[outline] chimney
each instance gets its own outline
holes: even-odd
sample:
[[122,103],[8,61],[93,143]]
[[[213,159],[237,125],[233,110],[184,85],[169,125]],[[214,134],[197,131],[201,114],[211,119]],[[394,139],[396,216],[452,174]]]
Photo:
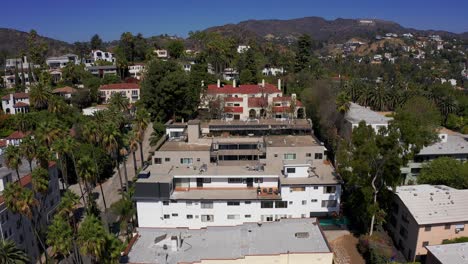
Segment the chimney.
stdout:
[[278,79],[278,85],[277,85],[279,90],[281,91],[281,79]]
[[217,87],[220,88],[221,87],[221,83],[219,78],[217,81]]
[[266,80],[262,79],[262,85],[261,83],[262,87],[265,87],[265,81]]
[[236,87],[236,79],[233,79],[233,87]]

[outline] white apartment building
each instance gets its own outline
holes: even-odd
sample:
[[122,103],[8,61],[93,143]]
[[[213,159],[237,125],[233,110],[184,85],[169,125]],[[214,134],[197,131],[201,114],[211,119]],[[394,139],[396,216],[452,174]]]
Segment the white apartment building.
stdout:
[[61,56],[55,57],[50,57],[46,59],[46,63],[50,69],[55,69],[64,68],[67,64],[71,63],[76,64],[76,65],[80,63],[78,56],[79,55],[71,54],[66,54]]
[[263,118],[288,119],[298,118],[301,119],[305,118],[305,109],[302,104],[295,94],[288,96],[283,96],[281,89],[281,80],[278,80],[278,87],[268,83],[263,80],[261,84],[254,84],[236,85],[235,79],[232,85],[221,85],[221,82],[218,80],[217,84],[212,84],[208,86],[201,108],[209,106],[209,101],[217,101],[221,105],[220,109],[223,113],[223,119],[228,120],[247,120]]
[[[17,246],[25,251],[31,260],[31,263],[35,263],[38,259],[40,245],[38,245],[31,222],[28,218],[22,217],[18,214],[12,213],[7,207],[2,193],[8,183],[17,181],[17,176],[15,170],[10,170],[5,167],[0,167],[0,239],[4,240],[8,239],[14,241]],[[43,215],[38,216],[36,210],[33,210],[33,218],[35,218],[39,226],[45,227],[52,219],[55,212],[56,208],[60,201],[60,195],[58,173],[55,163],[49,163],[49,191],[44,202]],[[31,188],[32,179],[27,161],[23,161],[24,166],[20,166],[19,170],[21,179],[20,184],[25,188]],[[41,197],[36,197],[37,199],[41,199]]]
[[29,98],[29,94],[27,93],[12,93],[6,95],[2,97],[2,108],[5,114],[11,114],[24,113],[29,112],[30,103]]
[[136,63],[136,64],[128,66],[128,68],[130,76],[139,80],[140,80],[142,75],[145,68],[145,64],[143,63]]
[[91,52],[91,56],[94,61],[95,62],[99,60],[107,61],[108,62],[115,63],[115,58],[113,54],[109,52],[107,52],[100,50],[92,50]]
[[[284,131],[272,129],[271,133],[284,135],[257,136],[253,133],[261,134],[268,133],[270,125],[266,124],[247,124],[243,131],[241,122],[224,126],[220,123],[202,124],[195,119],[186,123],[168,127],[167,139],[152,156],[153,164],[139,174],[134,198],[136,202],[139,227],[177,227],[200,228],[211,226],[227,226],[238,225],[248,222],[270,222],[285,218],[304,218],[331,215],[340,212],[341,181],[333,167],[325,157],[325,147],[309,134],[292,136],[282,134],[289,130],[299,133],[302,129],[300,124],[283,125]],[[236,133],[234,127],[248,134],[247,136],[228,136]]]
[[351,101],[349,109],[345,114],[344,123],[340,131],[340,135],[346,139],[350,139],[352,134],[352,130],[359,126],[360,121],[365,121],[367,125],[371,125],[375,132],[378,132],[381,127],[387,127],[389,122],[393,119],[382,114],[374,111],[367,107],[364,107],[352,102]]
[[138,84],[132,83],[118,83],[114,84],[100,85],[99,90],[102,99],[107,103],[110,99],[112,95],[116,93],[120,93],[124,96],[127,97],[130,103],[134,103],[140,99],[140,87]]

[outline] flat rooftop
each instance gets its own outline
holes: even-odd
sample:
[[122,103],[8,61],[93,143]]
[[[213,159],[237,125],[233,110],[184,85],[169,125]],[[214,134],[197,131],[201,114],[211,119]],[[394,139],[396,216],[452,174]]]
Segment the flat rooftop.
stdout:
[[438,132],[441,134],[445,134],[447,138],[446,142],[440,141],[433,144],[429,146],[422,148],[418,155],[447,155],[468,154],[468,135],[463,134],[452,131],[444,128]]
[[426,249],[442,264],[468,264],[468,243],[455,243],[453,244],[436,245],[426,246]]
[[387,124],[392,118],[384,116],[372,110],[371,109],[351,102],[350,105],[348,112],[345,115],[345,119],[354,124],[358,124],[359,122],[364,121],[368,124]]
[[190,143],[183,141],[166,141],[159,149],[158,151],[209,151],[211,148],[211,144],[207,144],[199,143],[201,144],[195,143]]
[[266,135],[265,140],[267,144],[267,147],[301,147],[314,146],[318,146],[320,145],[316,139],[310,135],[288,135],[284,136],[283,135],[279,136],[267,136]]
[[[303,219],[283,219],[277,222],[269,222],[260,224],[254,223],[249,223],[237,226],[223,227],[210,227],[203,229],[192,230],[184,228],[167,229],[151,228],[138,228],[139,238],[133,245],[128,255],[128,263],[165,263],[169,264],[184,263],[195,263],[205,259],[231,260],[256,255],[272,255],[302,253],[332,253],[319,227],[318,222],[315,218],[305,218]],[[171,237],[181,237],[181,242],[177,249],[172,249]]]
[[171,196],[171,199],[182,200],[245,200],[262,200],[260,199],[271,200],[280,199],[281,196],[273,193],[267,195],[263,194],[261,195],[257,195],[257,188],[253,187],[240,189],[242,188],[235,189],[219,188],[215,188],[191,189],[187,191],[174,191]]
[[446,223],[464,222],[468,221],[468,189],[464,190],[459,190],[442,185],[415,185],[411,186],[401,186],[396,188],[396,194],[406,206],[411,214],[419,225]]

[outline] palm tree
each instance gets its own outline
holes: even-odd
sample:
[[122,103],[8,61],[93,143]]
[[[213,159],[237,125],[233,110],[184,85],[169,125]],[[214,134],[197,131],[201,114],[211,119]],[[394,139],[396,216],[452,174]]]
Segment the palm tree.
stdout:
[[85,184],[85,188],[88,195],[88,205],[89,205],[91,198],[91,183],[94,183],[96,179],[96,174],[95,167],[91,158],[87,156],[84,156],[79,158],[77,162],[77,173],[82,180],[83,180]]
[[80,247],[80,250],[83,254],[91,256],[93,262],[99,261],[103,255],[105,247],[106,241],[106,233],[104,228],[101,222],[93,215],[88,215],[84,220],[80,226],[78,232],[77,241]]
[[3,240],[3,238],[0,242],[0,263],[9,264],[25,264],[30,263],[29,259],[26,253],[20,249],[16,247],[15,243],[13,241],[7,240]]
[[138,137],[138,141],[140,149],[141,166],[143,167],[144,165],[143,146],[143,142],[145,134],[146,128],[148,127],[149,121],[149,113],[143,108],[141,108],[137,110],[136,117],[134,121],[135,125],[135,129],[136,129]]
[[105,125],[103,130],[102,133],[103,138],[102,139],[102,146],[110,156],[114,157],[116,167],[117,167],[120,182],[121,186],[121,190],[123,191],[123,182],[121,174],[120,165],[120,160],[119,149],[121,138],[120,131],[119,133],[118,129],[111,123]]
[[36,156],[36,143],[30,135],[22,140],[20,147],[19,147],[22,158],[23,157],[28,161],[30,169],[30,172],[32,172],[32,162]]
[[49,99],[51,98],[52,94],[49,86],[47,86],[41,83],[38,83],[30,88],[29,96],[30,98],[31,105],[35,108],[39,110],[46,109],[48,106]]
[[109,102],[110,106],[122,112],[128,111],[129,101],[129,99],[125,96],[120,93],[114,93],[111,97]]
[[130,239],[130,236],[132,232],[133,231],[128,228],[130,222],[133,218],[136,212],[133,201],[132,200],[132,195],[133,191],[130,191],[125,194],[124,198],[121,199],[112,205],[112,210],[115,214],[119,216],[120,220],[120,224],[121,230],[125,230],[127,237],[127,239]]
[[15,170],[17,174],[18,181],[20,181],[19,168],[20,167],[22,163],[21,158],[19,147],[14,145],[9,145],[5,150],[4,154],[5,162],[6,166],[11,169],[15,169]]
[[125,185],[127,186],[127,192],[128,190],[128,185],[129,183],[127,169],[127,165],[126,165],[128,153],[127,149],[124,147],[119,150],[119,153],[122,158],[122,162],[124,167]]
[[38,126],[35,134],[40,144],[45,145],[49,149],[54,141],[63,136],[63,131],[59,123],[57,122],[46,120],[45,122],[41,122]]
[[[63,195],[59,204],[57,208],[57,216],[59,216],[67,219],[69,223],[72,222],[72,235],[73,237],[72,242],[74,250],[73,258],[74,258],[76,263],[81,263],[80,260],[81,256],[79,255],[79,251],[77,250],[76,241],[74,237],[77,231],[77,225],[76,220],[74,214],[76,207],[78,204],[80,199],[76,194],[69,190],[67,190]],[[50,242],[47,243],[50,244]]]
[[67,190],[69,187],[68,170],[67,165],[67,161],[66,156],[69,151],[72,151],[70,150],[71,144],[70,146],[71,140],[70,142],[71,136],[66,136],[68,137],[58,139],[58,140],[54,141],[52,145],[52,149],[55,151],[58,157],[59,165],[62,172],[64,182]]
[[129,147],[133,157],[135,176],[136,177],[138,171],[136,157],[136,152],[138,149],[139,144],[138,143],[138,134],[134,131],[132,131],[129,138]]
[[52,247],[52,253],[55,257],[62,256],[66,257],[66,256],[70,255],[73,247],[73,232],[72,228],[67,220],[60,214],[55,215],[51,224],[48,228],[47,237],[46,241],[48,245]]
[[349,98],[347,94],[343,92],[342,92],[340,93],[339,93],[336,99],[336,103],[337,111],[343,114],[347,113],[349,110],[350,106],[350,102]]
[[16,130],[17,130],[24,133],[30,130],[31,128],[32,123],[29,115],[25,113],[18,113],[14,115],[15,125]]

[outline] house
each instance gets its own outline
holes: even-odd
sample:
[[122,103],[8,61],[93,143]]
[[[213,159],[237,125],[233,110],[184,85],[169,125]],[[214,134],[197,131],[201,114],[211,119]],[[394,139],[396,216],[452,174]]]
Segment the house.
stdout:
[[262,74],[265,76],[276,76],[284,73],[284,68],[282,67],[280,68],[267,66],[262,70]]
[[114,84],[100,85],[99,90],[101,97],[104,101],[104,102],[108,103],[112,95],[116,93],[120,93],[128,99],[130,103],[134,103],[140,99],[140,88],[139,84],[133,83],[118,83]]
[[3,82],[5,84],[7,89],[9,89],[13,88],[17,85],[20,85],[23,81],[26,86],[30,86],[33,82],[33,78],[31,78],[29,77],[29,73],[25,72],[24,73],[20,71],[20,72],[17,73],[18,77],[18,80],[16,78],[15,74],[7,74],[2,76]]
[[426,264],[454,264],[452,263],[464,264],[468,263],[468,243],[455,243],[451,244],[447,244],[426,246],[427,252]]
[[203,103],[205,107],[209,105],[208,101],[220,101],[224,119],[229,120],[245,120],[271,117],[281,119],[305,118],[305,109],[295,94],[288,96],[284,96],[281,90],[281,80],[278,80],[278,87],[267,83],[263,79],[261,84],[245,84],[237,85],[235,79],[232,85],[221,85],[220,79],[216,84],[209,84],[206,93],[206,97]]
[[29,112],[30,103],[29,99],[29,95],[28,93],[24,93],[18,92],[19,93],[14,93],[8,94],[2,97],[2,107],[3,111],[7,114],[25,113]]
[[5,137],[6,142],[6,146],[12,145],[17,146],[19,146],[21,143],[23,138],[27,136],[30,133],[24,133],[20,131],[14,131],[14,132],[10,134],[6,139]]
[[439,141],[431,145],[422,148],[418,154],[410,161],[408,163],[407,167],[402,168],[402,174],[405,178],[405,183],[409,184],[417,182],[417,178],[423,165],[431,161],[440,157],[449,157],[464,161],[468,160],[468,135],[463,134],[444,128],[438,130]]
[[106,75],[109,74],[116,75],[117,73],[117,67],[113,65],[107,65],[103,66],[91,66],[86,68],[90,73],[98,77],[102,78]]
[[97,106],[93,106],[82,109],[82,114],[88,116],[92,116],[97,112],[108,109],[109,108],[105,105],[95,105]]
[[10,70],[11,70],[15,69],[28,71],[30,67],[34,67],[35,68],[39,67],[39,65],[34,65],[29,61],[28,60],[27,56],[25,56],[21,58],[12,58],[6,59],[5,64],[5,69]]
[[94,62],[101,60],[113,63],[115,63],[115,58],[113,54],[109,52],[107,52],[100,50],[92,50],[91,53],[91,57]]
[[390,234],[398,248],[409,261],[413,261],[418,259],[427,254],[427,246],[438,245],[447,239],[451,239],[468,236],[468,229],[465,228],[468,223],[468,189],[464,190],[459,190],[445,186],[433,185],[414,185],[412,186],[403,186],[397,187],[393,198],[392,209],[388,213],[390,217],[387,226]]
[[401,35],[405,38],[412,38],[415,36],[411,33],[405,33]]
[[205,229],[171,228],[138,228],[138,234],[133,244],[129,246],[125,263],[171,263],[198,264],[221,263],[241,264],[270,263],[286,264],[290,263],[299,264],[333,264],[333,253],[326,239],[315,218],[307,218],[305,219],[282,219],[278,221],[260,224],[252,222],[236,226],[209,227]]
[[235,79],[239,79],[239,73],[236,69],[232,68],[225,68],[223,72],[223,79],[227,81],[231,81]]
[[378,132],[381,127],[387,127],[389,122],[393,119],[383,115],[370,109],[371,108],[361,106],[355,103],[351,102],[349,109],[346,113],[344,118],[344,122],[340,130],[340,135],[344,138],[350,140],[352,135],[352,130],[358,126],[361,121],[365,121],[366,125],[371,125],[375,132]]
[[78,65],[80,62],[78,58],[78,55],[72,54],[67,54],[57,57],[50,57],[46,59],[46,63],[50,69],[56,69],[63,68],[70,63]]
[[154,50],[154,52],[158,58],[162,58],[166,59],[169,58],[169,54],[167,50],[163,49],[156,49],[158,50]]
[[[14,241],[17,246],[26,252],[32,263],[37,263],[41,246],[37,244],[36,239],[31,221],[26,217],[21,217],[19,214],[11,212],[7,207],[3,196],[3,192],[8,183],[17,181],[17,175],[15,170],[11,170],[5,167],[0,167],[0,239]],[[44,198],[42,211],[43,215],[38,218],[37,210],[33,210],[33,219],[36,219],[36,225],[41,228],[45,228],[50,222],[60,201],[60,195],[58,171],[55,163],[51,162],[48,169],[49,176],[48,185],[48,193],[46,197],[40,197],[38,194],[35,198],[39,200]],[[24,159],[18,171],[20,175],[20,184],[25,188],[31,188],[32,177],[30,173],[29,164]]]
[[52,91],[52,93],[63,97],[66,99],[70,99],[75,92],[76,94],[77,90],[75,88],[67,86],[59,88],[57,88]]
[[250,49],[250,46],[246,45],[239,45],[237,49],[237,53],[241,54],[242,53],[243,53]]
[[[340,211],[341,181],[334,168],[325,156],[325,147],[308,132],[298,135],[288,135],[287,127],[292,128],[296,125],[271,120],[272,128],[261,129],[263,122],[234,122],[230,125],[221,123],[203,124],[197,120],[192,120],[185,124],[179,124],[175,127],[169,126],[165,140],[152,157],[152,164],[138,175],[134,198],[137,210],[139,227],[154,228],[158,227],[167,228],[183,227],[190,228],[204,228],[210,226],[227,226],[238,225],[248,222],[270,222],[285,218],[304,218],[333,215]],[[275,122],[277,127],[283,124],[284,130],[275,130]],[[248,135],[236,135],[247,131]]]
[[139,80],[141,79],[143,72],[145,68],[145,64],[143,63],[137,63],[133,65],[129,65],[128,68],[130,76]]

